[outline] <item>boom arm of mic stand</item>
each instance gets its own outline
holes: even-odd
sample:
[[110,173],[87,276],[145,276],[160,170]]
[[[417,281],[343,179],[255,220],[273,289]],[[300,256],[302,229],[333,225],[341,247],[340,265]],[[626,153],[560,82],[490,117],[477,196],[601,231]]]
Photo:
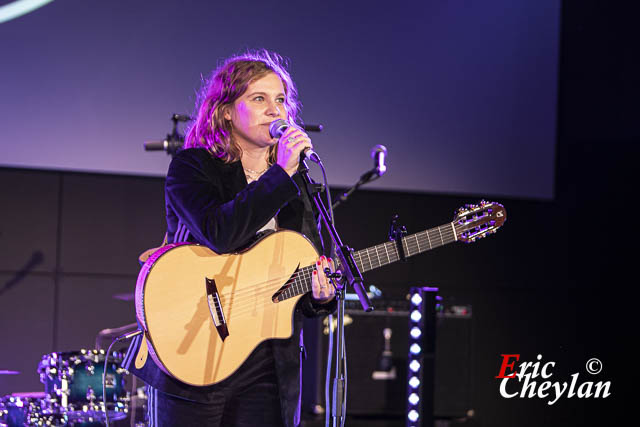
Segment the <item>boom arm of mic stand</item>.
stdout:
[[312,194],[314,204],[318,210],[325,225],[334,244],[334,247],[338,249],[336,253],[344,270],[344,274],[357,295],[364,311],[369,312],[374,309],[365,290],[362,276],[354,260],[352,250],[343,244],[330,218],[319,193],[312,191],[313,182],[309,175],[309,169],[305,160],[301,160],[298,172],[307,186],[310,194]]
[[357,183],[350,188],[337,199],[332,205],[332,209],[336,209],[339,205],[347,200],[350,195],[356,191],[363,185],[369,182],[373,181],[380,177],[376,173],[376,169],[372,169],[362,175]]

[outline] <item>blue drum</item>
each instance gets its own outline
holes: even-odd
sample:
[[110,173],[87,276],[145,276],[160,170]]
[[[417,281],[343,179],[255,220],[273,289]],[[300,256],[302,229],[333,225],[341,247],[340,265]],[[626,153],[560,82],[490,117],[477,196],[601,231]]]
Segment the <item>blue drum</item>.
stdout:
[[16,393],[3,397],[0,401],[0,425],[10,427],[35,426],[63,426],[67,425],[67,421],[65,417],[59,414],[53,414],[48,409],[48,404],[46,396],[44,392],[34,393]]
[[[90,422],[104,420],[104,412],[102,380],[106,356],[104,350],[82,350],[71,352],[56,352],[44,356],[38,367],[41,382],[45,385],[45,391],[47,398],[47,411],[67,417],[72,423],[83,422]],[[125,376],[128,372],[121,368],[122,353],[114,353],[108,359],[105,379],[106,383],[106,407],[110,420],[114,420],[126,418],[128,412],[130,397],[125,387]]]

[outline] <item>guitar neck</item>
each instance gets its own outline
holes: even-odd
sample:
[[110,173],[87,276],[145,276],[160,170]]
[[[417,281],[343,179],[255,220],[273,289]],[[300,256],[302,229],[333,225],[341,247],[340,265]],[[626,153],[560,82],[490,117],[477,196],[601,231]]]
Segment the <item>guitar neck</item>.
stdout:
[[[434,228],[403,237],[401,242],[405,257],[409,257],[457,241],[457,234],[454,223],[449,223]],[[363,272],[369,271],[400,260],[400,256],[398,252],[398,243],[394,241],[390,241],[354,253],[353,257],[359,269]]]
[[[401,243],[406,258],[456,241],[458,237],[458,232],[453,222],[403,237]],[[361,272],[369,271],[400,260],[401,258],[398,252],[398,243],[394,240],[355,252],[353,256],[357,266]],[[290,285],[277,299],[284,300],[310,291],[312,272],[316,266],[312,265],[300,268]]]

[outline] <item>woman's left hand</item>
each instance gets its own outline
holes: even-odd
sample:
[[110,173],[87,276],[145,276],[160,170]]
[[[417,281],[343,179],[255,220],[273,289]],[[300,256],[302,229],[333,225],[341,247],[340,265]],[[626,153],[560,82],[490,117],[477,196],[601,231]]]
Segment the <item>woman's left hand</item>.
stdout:
[[313,271],[312,278],[312,294],[314,299],[323,303],[332,300],[335,296],[335,289],[326,276],[324,270],[328,267],[332,273],[335,271],[334,263],[331,259],[324,256],[321,256],[316,263],[316,270]]

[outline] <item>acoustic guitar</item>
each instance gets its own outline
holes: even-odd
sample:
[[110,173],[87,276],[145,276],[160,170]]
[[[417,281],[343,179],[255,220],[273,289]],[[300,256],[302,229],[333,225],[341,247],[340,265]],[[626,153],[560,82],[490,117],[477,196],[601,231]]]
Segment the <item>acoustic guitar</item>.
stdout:
[[[184,383],[199,386],[215,384],[229,377],[261,342],[268,339],[283,339],[291,337],[293,330],[293,311],[298,300],[311,289],[311,276],[319,254],[307,238],[296,232],[284,230],[271,233],[241,253],[219,254],[202,245],[187,243],[176,243],[163,246],[149,257],[142,268],[137,281],[135,296],[136,313],[139,323],[143,327],[149,354],[159,367],[168,374]],[[402,245],[403,254],[408,257],[457,241],[470,242],[494,232],[506,221],[506,211],[501,204],[482,201],[477,205],[469,205],[460,209],[452,222],[355,252],[354,258],[360,270],[364,272],[398,261],[400,256],[398,244]]]

